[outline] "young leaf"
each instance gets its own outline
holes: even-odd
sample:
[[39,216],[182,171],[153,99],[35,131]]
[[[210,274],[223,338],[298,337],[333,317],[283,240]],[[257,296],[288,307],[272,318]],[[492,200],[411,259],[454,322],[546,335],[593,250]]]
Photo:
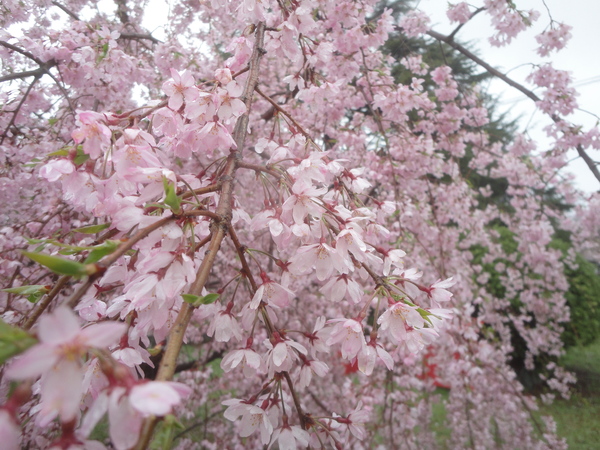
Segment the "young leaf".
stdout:
[[7,324],[0,319],[0,365],[3,364],[11,357],[21,353],[38,342],[30,335],[26,332],[16,327]]
[[84,264],[91,264],[97,262],[105,256],[114,252],[118,247],[120,243],[119,241],[109,240],[102,244],[97,246],[92,249],[87,257],[84,262]]
[[23,251],[22,254],[44,266],[56,273],[65,275],[78,276],[88,275],[94,272],[89,265],[84,264],[74,261],[46,254]]
[[213,303],[218,299],[220,294],[214,293],[210,293],[205,296],[198,296],[190,294],[181,294],[185,302],[190,304],[195,307],[202,305],[207,305]]
[[27,296],[28,301],[34,303],[46,293],[50,290],[48,286],[42,285],[28,285],[12,288],[2,289],[2,291],[19,295]]
[[75,228],[73,231],[84,234],[95,234],[109,227],[110,223],[107,224],[91,225],[78,228]]
[[164,202],[175,214],[179,214],[180,210],[180,206],[181,200],[176,194],[176,189],[175,185],[170,183],[166,177],[163,177],[163,181],[165,193],[165,198]]

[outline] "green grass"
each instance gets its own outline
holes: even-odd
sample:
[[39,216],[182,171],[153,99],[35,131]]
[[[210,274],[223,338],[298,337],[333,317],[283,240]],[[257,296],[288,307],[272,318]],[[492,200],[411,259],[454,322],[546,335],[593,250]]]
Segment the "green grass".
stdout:
[[570,449],[575,450],[595,450],[600,448],[600,396],[587,397],[577,393],[568,400],[558,399],[551,405],[543,405],[540,409],[540,413],[546,415],[551,415],[557,423],[557,432],[560,437],[566,438]]
[[570,449],[577,450],[595,450],[600,448],[600,338],[592,344],[585,347],[571,347],[561,361],[562,365],[567,369],[575,373],[578,380],[572,396],[569,400],[558,399],[551,405],[543,405],[540,409],[541,413],[553,416],[557,423],[557,431],[559,436],[566,438]]

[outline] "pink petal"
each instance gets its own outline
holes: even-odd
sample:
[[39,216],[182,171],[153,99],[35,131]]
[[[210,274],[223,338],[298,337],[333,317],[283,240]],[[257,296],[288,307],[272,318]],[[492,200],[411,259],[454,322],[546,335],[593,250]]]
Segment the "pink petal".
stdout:
[[104,323],[93,324],[83,329],[79,334],[81,341],[88,347],[105,348],[117,342],[127,329],[127,325],[123,323],[111,322],[102,322]]
[[288,351],[287,347],[285,343],[278,343],[273,350],[273,361],[276,367],[282,366],[281,365],[288,355]]
[[134,387],[131,391],[129,399],[132,406],[137,410],[146,416],[150,415],[163,416],[169,414],[174,406],[180,402],[180,397],[178,392],[169,383],[159,382],[149,382]]
[[124,394],[124,389],[118,389],[113,391],[110,397],[108,410],[110,427],[109,428],[111,440],[117,450],[127,450],[133,447],[137,442],[141,427],[142,421],[142,417],[131,405],[128,399]]
[[39,344],[28,350],[11,364],[7,369],[5,373],[8,378],[19,380],[38,377],[52,368],[58,360],[59,356],[56,352],[54,347],[44,344]]
[[[82,394],[82,389],[83,373],[78,363],[67,360],[63,360],[42,378],[41,389],[41,403],[42,407],[40,415],[51,417],[56,410],[63,423],[68,422],[74,419],[78,412]],[[45,426],[41,422],[39,426]]]
[[60,306],[55,311],[48,315],[43,316],[40,320],[38,333],[42,342],[49,344],[61,344],[73,340],[78,333],[80,329],[78,318],[71,310],[64,306]]

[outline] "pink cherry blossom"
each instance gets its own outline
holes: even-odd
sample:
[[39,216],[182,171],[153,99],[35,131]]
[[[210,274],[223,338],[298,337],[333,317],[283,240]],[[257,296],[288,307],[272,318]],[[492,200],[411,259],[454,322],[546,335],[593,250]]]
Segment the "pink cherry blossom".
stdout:
[[241,416],[240,427],[240,436],[247,437],[254,433],[256,430],[260,430],[261,442],[265,445],[269,443],[273,430],[273,426],[265,410],[257,406],[245,403],[238,399],[231,399],[221,403],[228,407],[223,414],[228,420],[235,421]]
[[328,345],[333,345],[341,343],[341,349],[342,357],[346,359],[353,359],[366,345],[366,343],[362,324],[355,320],[351,319],[334,319],[329,321],[329,323],[337,323],[333,329],[327,342]]
[[163,416],[172,412],[173,407],[181,403],[191,392],[190,388],[180,383],[152,381],[147,383],[139,384],[133,387],[129,395],[129,401],[132,407],[144,415],[147,416],[153,415],[158,416]]
[[165,82],[162,86],[163,91],[169,96],[169,108],[175,111],[179,110],[184,103],[193,100],[197,97],[198,92],[194,87],[195,81],[190,71],[186,70],[180,73],[173,69],[171,69],[171,75],[172,79]]
[[14,379],[22,379],[35,378],[43,374],[41,385],[42,406],[40,419],[42,424],[47,424],[56,414],[65,422],[72,420],[78,411],[82,393],[81,385],[83,380],[82,359],[90,348],[105,348],[117,341],[126,328],[125,324],[109,322],[93,324],[81,330],[76,316],[67,308],[59,307],[52,313],[41,318],[38,333],[40,342],[15,360],[6,370],[7,377]]

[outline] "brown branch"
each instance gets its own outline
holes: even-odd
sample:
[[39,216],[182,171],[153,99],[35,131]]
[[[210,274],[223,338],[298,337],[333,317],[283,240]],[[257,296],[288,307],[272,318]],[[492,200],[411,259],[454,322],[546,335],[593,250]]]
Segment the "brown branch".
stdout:
[[[259,22],[256,31],[256,39],[249,64],[249,73],[245,86],[242,98],[246,105],[246,113],[238,118],[233,134],[233,138],[236,144],[236,149],[232,149],[227,159],[221,178],[222,182],[221,193],[217,207],[216,212],[220,217],[220,221],[213,219],[212,224],[212,237],[207,251],[198,270],[196,279],[192,285],[189,293],[193,295],[199,295],[207,282],[220,248],[221,243],[225,236],[232,212],[234,180],[237,164],[243,150],[248,128],[249,114],[251,110],[253,93],[258,82],[260,60],[264,52],[264,45],[265,23]],[[170,380],[176,368],[176,361],[182,345],[185,332],[193,314],[194,309],[189,303],[184,303],[171,329],[164,354],[160,364],[157,376],[157,380],[161,381]],[[145,421],[138,441],[134,448],[141,450],[147,448],[150,442],[157,419],[150,418]]]
[[11,80],[27,78],[31,76],[40,77],[45,74],[45,70],[41,67],[40,68],[33,70],[10,74],[0,77],[0,83],[5,81],[9,81]]
[[45,62],[39,59],[32,54],[14,45],[4,41],[0,41],[0,45],[1,45],[22,55],[32,60],[38,64],[43,73],[51,77],[67,101],[70,109],[75,113],[75,108],[70,99],[68,93],[65,88],[58,80],[50,71],[49,69],[53,67],[57,66],[57,62],[53,59],[49,61]]
[[102,267],[107,268],[114,263],[129,250],[132,248],[135,243],[144,238],[150,233],[161,227],[171,221],[176,219],[176,216],[171,216],[169,217],[163,218],[147,227],[139,231],[126,241],[121,244],[115,251],[101,260],[98,265]]
[[[98,264],[101,268],[107,268],[113,264],[139,241],[145,237],[150,233],[176,218],[174,215],[160,220],[153,224],[139,231],[132,237],[123,243],[111,254],[102,259]],[[70,276],[62,276],[56,283],[48,294],[38,303],[33,311],[28,315],[22,329],[28,330],[35,324],[37,320],[72,277]],[[91,286],[96,279],[104,272],[100,271],[97,275],[93,275],[89,277],[85,284],[81,286],[65,304],[71,307],[75,306],[79,300]],[[116,234],[117,230],[110,230],[93,242],[98,244],[108,239]]]
[[241,244],[233,226],[230,226],[228,231],[233,244],[237,252],[241,262],[244,275],[250,283],[252,291],[252,294],[254,294],[258,288],[250,269],[249,265],[245,256],[245,247]]
[[187,217],[200,216],[204,216],[212,218],[212,219],[220,222],[221,218],[217,213],[207,210],[190,210],[183,213],[182,212],[182,216]]
[[75,13],[71,11],[63,5],[56,1],[52,1],[52,4],[56,6],[72,18],[77,21],[79,21],[81,20]]
[[39,59],[29,52],[26,51],[16,46],[5,41],[0,40],[0,45],[1,45],[22,55],[32,60],[42,67],[48,63],[45,63]]
[[118,39],[135,40],[149,40],[154,44],[159,44],[163,42],[149,34],[133,33],[132,33],[121,33]]
[[274,170],[269,168],[268,166],[264,166],[256,164],[248,163],[240,161],[238,164],[238,167],[252,170],[256,172],[263,172],[268,174],[278,179],[283,177],[284,176],[280,173]]
[[37,82],[42,75],[36,75],[33,81],[31,82],[16,108],[12,113],[12,117],[0,138],[0,146],[4,141],[6,137],[7,137],[11,127],[13,126],[16,121],[16,119],[21,108],[27,98],[33,87]]
[[314,146],[319,147],[314,141],[310,135],[294,118],[277,103],[267,95],[260,90],[257,85],[255,89],[257,93],[263,97],[268,102],[280,113],[287,117],[292,123]]
[[460,30],[465,25],[474,17],[478,14],[487,9],[484,7],[480,7],[471,14],[467,22],[460,23],[451,33],[448,37],[451,39],[455,38],[454,37]]
[[45,297],[36,304],[36,306],[29,314],[26,318],[26,320],[22,327],[25,330],[29,330],[35,324],[37,320],[41,315],[47,308],[52,301],[58,294],[68,282],[72,277],[66,275],[59,278],[59,279]]
[[188,191],[182,194],[180,198],[185,199],[194,196],[207,194],[208,193],[215,192],[221,189],[221,183],[217,183],[212,185],[201,188],[196,189],[192,191]]

